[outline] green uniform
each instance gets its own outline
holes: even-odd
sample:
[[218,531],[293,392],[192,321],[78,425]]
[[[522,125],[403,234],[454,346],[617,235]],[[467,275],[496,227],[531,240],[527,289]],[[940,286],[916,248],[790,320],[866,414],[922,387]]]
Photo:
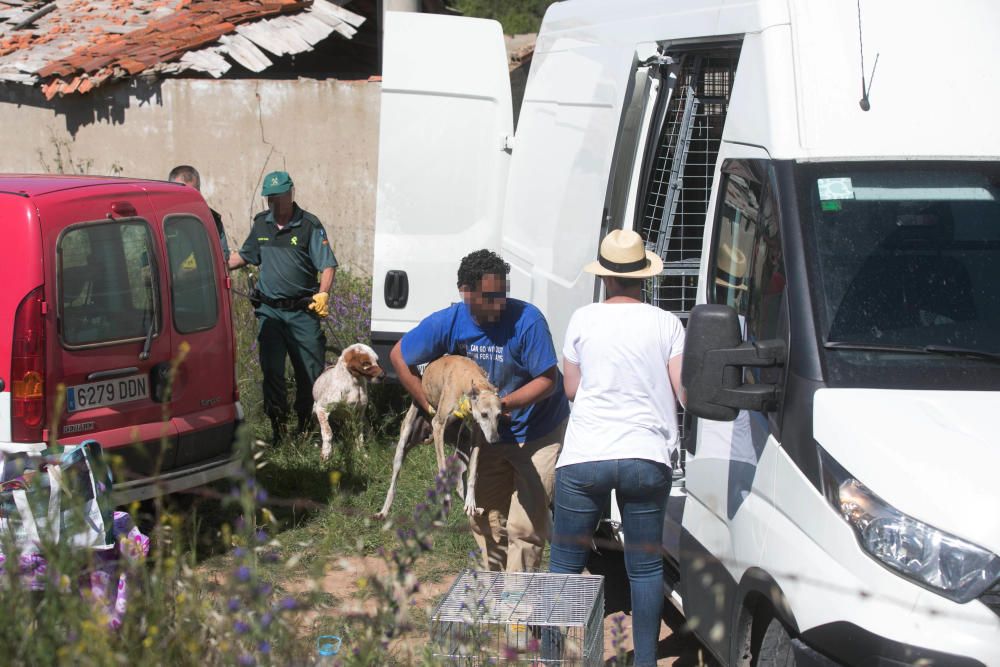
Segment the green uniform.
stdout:
[[263,378],[264,409],[277,432],[287,416],[287,395],[285,381],[285,355],[291,358],[296,380],[296,395],[294,407],[301,425],[310,417],[312,405],[312,384],[324,368],[325,341],[318,316],[306,309],[310,298],[319,288],[317,273],[337,266],[337,261],[319,219],[295,205],[289,224],[279,230],[270,211],[261,212],[255,216],[250,233],[239,254],[246,262],[261,267],[257,285],[262,301],[256,310],[258,322],[258,345]]

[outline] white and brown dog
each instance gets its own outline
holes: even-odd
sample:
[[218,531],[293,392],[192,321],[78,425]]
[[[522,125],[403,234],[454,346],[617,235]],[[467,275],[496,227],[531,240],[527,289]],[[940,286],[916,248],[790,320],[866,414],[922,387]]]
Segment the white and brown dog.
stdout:
[[[329,415],[339,406],[346,406],[355,409],[359,419],[363,417],[368,401],[368,381],[379,382],[384,375],[384,371],[379,364],[378,356],[369,345],[358,343],[346,348],[340,355],[335,365],[325,369],[313,384],[314,411],[318,419],[322,437],[321,458],[327,460],[332,452],[332,429],[329,422]],[[363,443],[363,432],[359,429],[359,445]]]
[[[501,412],[501,402],[497,389],[488,380],[485,371],[469,358],[463,356],[447,355],[430,363],[423,372],[421,383],[429,403],[435,410],[431,423],[438,468],[443,470],[445,466],[445,433],[449,424],[461,418],[473,426],[472,448],[469,459],[464,508],[467,515],[472,516],[479,513],[475,499],[475,485],[479,448],[482,441],[493,443],[499,439],[498,422]],[[419,414],[416,404],[411,404],[402,424],[394,459],[391,480],[383,506],[376,518],[385,519],[394,499],[397,481],[404,458],[409,450],[417,442],[411,442],[411,436]]]

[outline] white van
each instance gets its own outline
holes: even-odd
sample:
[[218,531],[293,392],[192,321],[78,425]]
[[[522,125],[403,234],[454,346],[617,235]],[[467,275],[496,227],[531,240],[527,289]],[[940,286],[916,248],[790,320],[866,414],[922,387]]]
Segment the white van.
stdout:
[[992,417],[1000,413],[1000,83],[1000,5],[990,0],[744,0],[569,0],[548,9],[538,40],[514,138],[502,36],[496,23],[442,16],[390,14],[386,23],[372,330],[376,341],[388,346],[422,317],[456,299],[455,274],[459,257],[478,247],[499,248],[512,266],[511,295],[534,302],[546,315],[559,349],[571,311],[600,297],[594,278],[581,272],[609,228],[634,228],[664,258],[666,269],[648,285],[647,299],[682,316],[688,327],[684,377],[690,399],[663,539],[667,593],[714,656],[725,665],[1000,665],[1000,435]]

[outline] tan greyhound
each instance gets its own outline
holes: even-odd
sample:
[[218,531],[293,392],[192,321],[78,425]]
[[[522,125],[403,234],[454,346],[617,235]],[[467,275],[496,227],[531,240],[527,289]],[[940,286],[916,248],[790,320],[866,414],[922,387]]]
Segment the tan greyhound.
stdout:
[[[445,431],[450,422],[463,419],[474,428],[467,477],[464,510],[470,517],[481,512],[475,503],[475,486],[479,447],[482,440],[492,444],[499,439],[498,422],[501,411],[501,402],[496,388],[488,380],[485,371],[469,358],[455,355],[445,355],[429,364],[424,371],[421,382],[429,403],[434,410],[431,425],[439,471],[445,468]],[[408,451],[415,443],[409,443],[419,412],[415,402],[410,407],[403,421],[394,459],[391,479],[383,507],[375,517],[382,520],[387,516],[394,499],[397,481],[403,461]]]

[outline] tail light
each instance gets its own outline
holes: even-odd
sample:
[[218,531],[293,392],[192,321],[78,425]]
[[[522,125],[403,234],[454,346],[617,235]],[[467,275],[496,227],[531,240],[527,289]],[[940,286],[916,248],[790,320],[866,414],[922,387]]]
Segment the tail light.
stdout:
[[42,431],[45,419],[45,343],[43,309],[43,288],[39,287],[30,293],[21,303],[16,312],[14,324],[11,366],[12,420],[12,439],[16,442],[38,442],[42,440]]

